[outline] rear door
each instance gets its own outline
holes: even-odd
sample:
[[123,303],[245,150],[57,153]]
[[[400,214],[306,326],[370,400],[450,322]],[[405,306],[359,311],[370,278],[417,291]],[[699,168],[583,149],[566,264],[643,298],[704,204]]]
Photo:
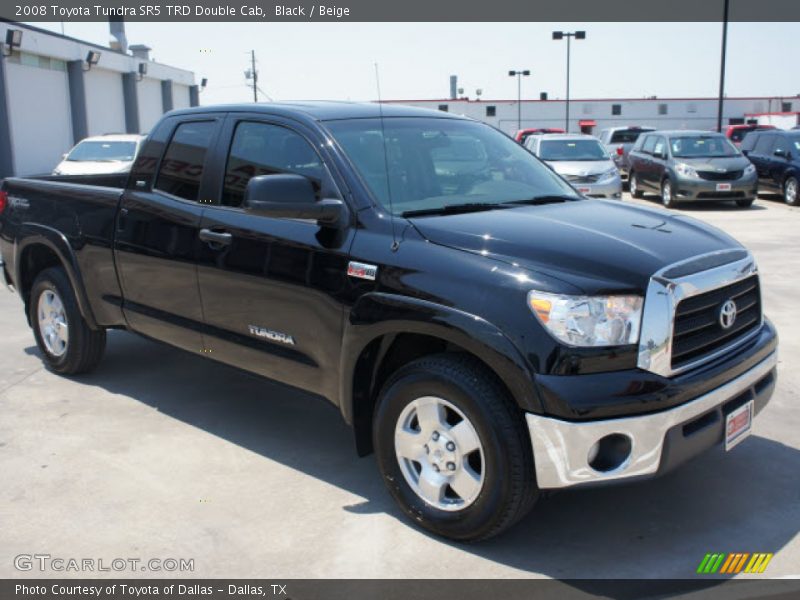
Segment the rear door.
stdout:
[[326,145],[315,132],[291,121],[257,115],[231,115],[226,122],[215,163],[225,168],[215,182],[211,197],[213,204],[207,207],[202,217],[201,230],[223,235],[227,241],[201,244],[198,265],[199,285],[206,326],[206,340],[213,358],[333,398],[338,385],[338,371],[341,345],[344,291],[347,281],[348,253],[355,231],[351,226],[338,231],[320,228],[315,221],[264,217],[247,210],[241,205],[246,184],[255,174],[296,173],[311,178],[320,197],[343,197],[324,159]]
[[197,282],[198,236],[208,169],[209,151],[220,129],[224,115],[211,114],[204,116],[192,116],[192,120],[167,119],[159,126],[138,158],[132,173],[129,186],[122,198],[116,224],[115,257],[123,292],[123,310],[130,329],[193,352],[203,352],[203,321]]

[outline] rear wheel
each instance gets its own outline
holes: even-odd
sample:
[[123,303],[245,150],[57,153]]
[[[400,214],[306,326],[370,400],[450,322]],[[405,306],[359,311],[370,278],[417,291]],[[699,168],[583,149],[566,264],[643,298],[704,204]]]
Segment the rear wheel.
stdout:
[[420,359],[405,366],[392,376],[381,392],[373,424],[373,439],[380,469],[390,493],[409,517],[431,532],[459,541],[474,541],[494,536],[510,526],[526,514],[538,496],[530,439],[522,413],[497,380],[478,360],[466,355],[442,354]]
[[796,206],[800,205],[800,200],[798,197],[798,179],[792,176],[789,176],[784,183],[784,199],[786,203],[791,206]]
[[65,271],[60,266],[43,270],[35,280],[32,287],[28,310],[36,341],[48,367],[54,371],[63,374],[76,374],[92,371],[101,359],[105,348],[106,338],[105,330],[95,330],[89,327],[80,312],[74,292]]
[[661,189],[661,197],[663,205],[668,208],[676,208],[677,204],[678,204],[674,197],[674,191],[672,183],[669,178],[665,178],[662,182]]
[[639,186],[637,176],[634,172],[630,172],[629,177],[629,189],[630,195],[634,198],[643,198],[643,193]]

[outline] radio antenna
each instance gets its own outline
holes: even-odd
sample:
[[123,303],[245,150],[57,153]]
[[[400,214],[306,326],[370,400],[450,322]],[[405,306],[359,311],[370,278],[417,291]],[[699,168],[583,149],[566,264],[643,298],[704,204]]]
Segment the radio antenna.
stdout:
[[392,243],[391,248],[393,252],[397,250],[399,246],[396,236],[391,186],[389,172],[388,154],[385,127],[380,85],[379,68],[377,61],[374,64],[376,85],[378,100],[379,115],[383,145],[384,162],[385,166],[387,192],[389,205],[391,230],[392,236]]

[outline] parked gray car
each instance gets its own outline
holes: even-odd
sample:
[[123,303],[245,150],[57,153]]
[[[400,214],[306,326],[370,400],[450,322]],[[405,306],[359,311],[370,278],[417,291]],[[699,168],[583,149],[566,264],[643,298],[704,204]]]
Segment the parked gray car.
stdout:
[[629,163],[628,156],[630,151],[642,133],[654,131],[655,127],[639,126],[626,126],[624,127],[613,127],[602,130],[598,136],[600,140],[606,147],[620,171],[620,175],[623,182],[628,180]]
[[598,139],[592,136],[580,134],[546,134],[531,136],[526,139],[525,147],[549,165],[583,195],[596,198],[621,198],[622,184],[618,168],[605,148]]
[[638,198],[648,191],[659,193],[665,207],[674,207],[682,202],[734,200],[740,207],[749,207],[756,198],[758,181],[756,169],[744,155],[723,134],[701,131],[657,131],[641,136],[629,154],[630,166],[629,184],[631,196]]

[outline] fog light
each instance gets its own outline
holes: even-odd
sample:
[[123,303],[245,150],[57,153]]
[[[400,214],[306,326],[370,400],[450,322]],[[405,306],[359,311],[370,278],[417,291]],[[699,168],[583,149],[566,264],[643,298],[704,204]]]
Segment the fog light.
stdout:
[[630,437],[623,434],[616,433],[605,436],[592,445],[587,455],[587,461],[590,467],[596,471],[605,473],[612,471],[618,468],[626,462],[630,456],[632,448],[632,442]]

